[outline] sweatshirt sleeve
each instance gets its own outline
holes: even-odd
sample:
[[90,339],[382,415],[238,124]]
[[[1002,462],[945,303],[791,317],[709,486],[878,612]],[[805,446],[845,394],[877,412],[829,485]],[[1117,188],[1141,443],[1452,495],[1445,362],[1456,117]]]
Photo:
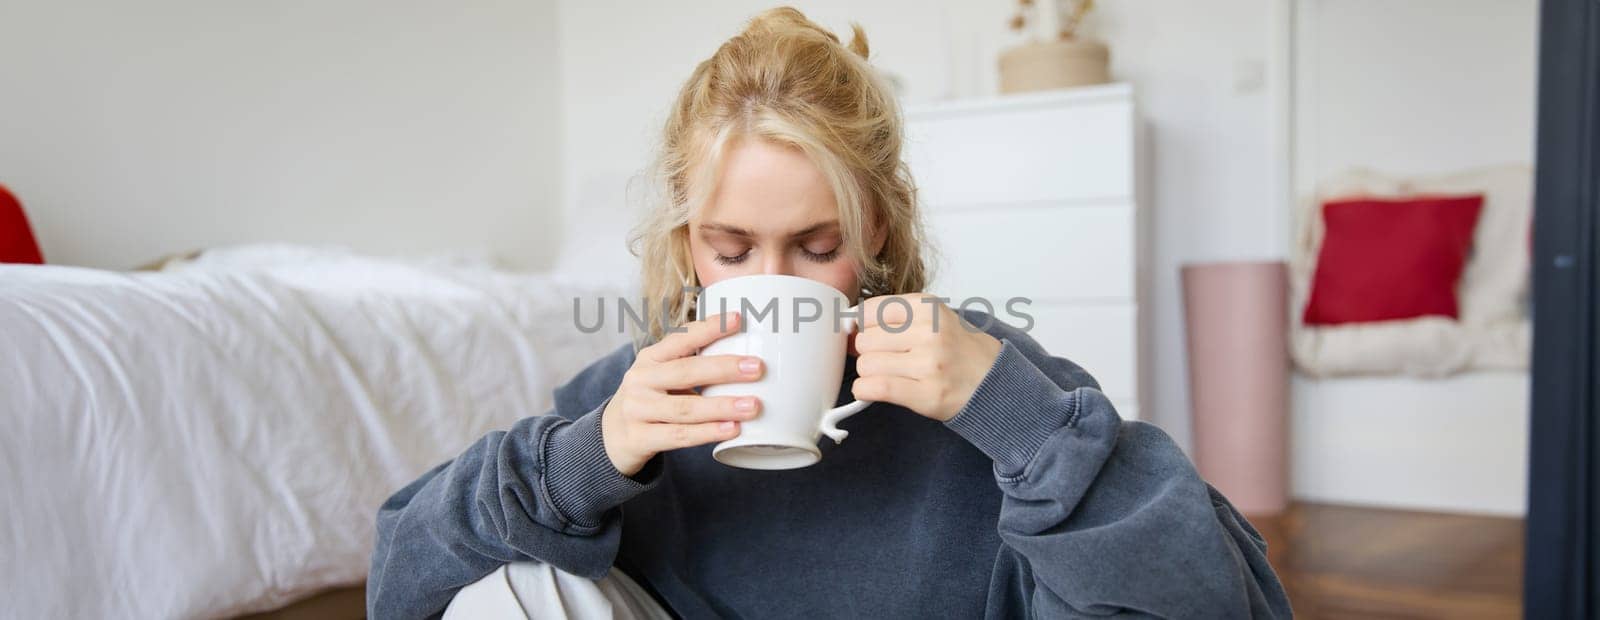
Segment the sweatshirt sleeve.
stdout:
[[[1059,358],[1046,358],[1025,336],[1017,342],[1004,338],[1002,351],[965,408],[946,424],[993,459],[995,476],[1004,496],[998,527],[1003,543],[1022,557],[1032,575],[1034,587],[1019,604],[1035,618],[1126,613],[1173,618],[1208,617],[1288,617],[1292,614],[1284,590],[1266,559],[1265,542],[1219,493],[1204,483],[1184,453],[1159,428],[1143,423],[1122,421],[1108,400],[1077,367]],[[1023,353],[1025,348],[1043,359],[1036,363]]]
[[[437,616],[443,611],[456,592],[508,562],[542,561],[570,573],[597,579],[609,573],[620,543],[621,516],[616,507],[654,484],[660,465],[654,462],[635,479],[619,473],[606,456],[600,433],[600,418],[608,398],[572,420],[555,413],[521,420],[505,431],[490,432],[452,460],[432,469],[388,499],[378,510],[375,545],[367,585],[368,617],[389,619]],[[557,408],[577,398],[558,392]]]

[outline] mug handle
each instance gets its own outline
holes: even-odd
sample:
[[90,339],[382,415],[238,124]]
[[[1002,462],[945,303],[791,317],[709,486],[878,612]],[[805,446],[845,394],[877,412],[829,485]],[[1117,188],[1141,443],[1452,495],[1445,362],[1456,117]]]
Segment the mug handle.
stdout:
[[848,404],[831,409],[824,413],[821,423],[821,431],[829,437],[836,443],[842,442],[848,435],[848,431],[838,428],[837,424],[850,416],[855,414],[873,403],[870,401],[856,400]]
[[[823,414],[821,421],[821,431],[836,443],[842,442],[848,435],[848,431],[838,428],[838,423],[871,405],[873,401],[856,400],[845,405],[830,409]],[[861,306],[858,304],[851,308],[852,315],[847,317],[849,327],[847,331],[855,331],[860,321],[855,317],[859,314]]]

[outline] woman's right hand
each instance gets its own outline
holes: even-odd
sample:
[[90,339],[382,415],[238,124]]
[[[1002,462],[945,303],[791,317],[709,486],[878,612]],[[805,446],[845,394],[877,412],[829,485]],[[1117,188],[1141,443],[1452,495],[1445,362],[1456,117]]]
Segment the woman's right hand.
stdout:
[[739,329],[740,315],[728,314],[725,324],[720,315],[685,324],[682,330],[670,334],[654,344],[640,350],[602,414],[601,431],[605,451],[618,472],[631,477],[659,452],[729,440],[740,434],[739,422],[755,418],[762,404],[754,396],[701,396],[693,391],[695,387],[759,380],[764,370],[760,358],[737,355],[697,356],[700,349]]

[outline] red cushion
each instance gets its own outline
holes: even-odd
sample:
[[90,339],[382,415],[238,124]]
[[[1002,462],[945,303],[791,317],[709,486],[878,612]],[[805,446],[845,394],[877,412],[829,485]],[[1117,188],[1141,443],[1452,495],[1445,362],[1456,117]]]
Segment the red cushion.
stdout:
[[1323,205],[1325,233],[1302,322],[1310,326],[1434,316],[1458,318],[1456,288],[1470,250],[1474,231],[1485,198],[1481,195],[1463,196],[1432,196],[1401,199],[1364,198],[1329,202]]
[[4,186],[0,184],[0,263],[20,263],[43,264],[42,255],[36,243],[21,204]]

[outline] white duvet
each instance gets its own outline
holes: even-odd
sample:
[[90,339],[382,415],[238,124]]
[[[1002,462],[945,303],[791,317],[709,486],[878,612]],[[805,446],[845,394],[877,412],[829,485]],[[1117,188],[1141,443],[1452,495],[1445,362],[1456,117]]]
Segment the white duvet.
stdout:
[[471,266],[377,260],[340,252],[282,248],[245,248],[218,252],[162,272],[118,273],[74,268],[0,265],[0,573],[0,616],[23,618],[173,618],[225,616],[277,607],[323,588],[364,581],[376,508],[390,493],[490,430],[548,410],[553,387],[627,339],[613,329],[585,335],[573,326],[573,298],[618,294],[617,290],[544,275],[517,275]]

